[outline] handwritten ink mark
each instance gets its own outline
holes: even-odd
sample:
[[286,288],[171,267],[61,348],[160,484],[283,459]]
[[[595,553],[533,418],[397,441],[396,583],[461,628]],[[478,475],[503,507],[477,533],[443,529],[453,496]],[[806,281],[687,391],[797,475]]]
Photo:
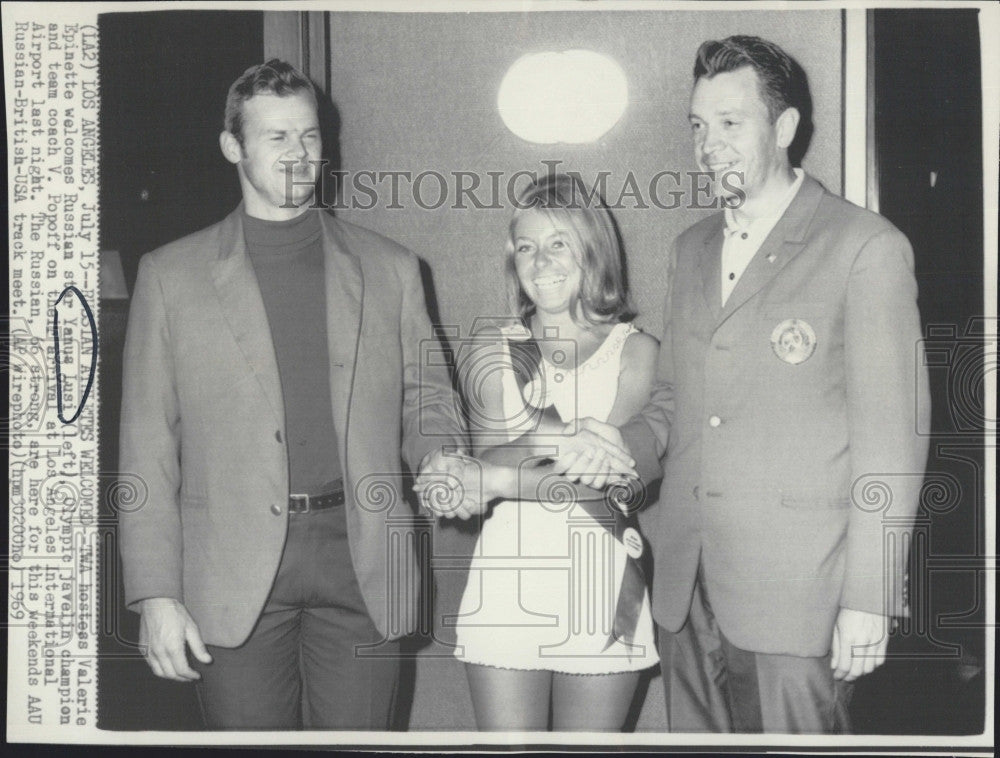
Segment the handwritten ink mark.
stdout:
[[[85,297],[76,287],[69,285],[62,292],[53,307],[53,333],[54,341],[57,407],[57,414],[59,419],[64,425],[73,423],[79,418],[91,391],[96,371],[98,352],[98,337],[95,319],[92,311]],[[62,384],[61,355],[59,341],[59,304],[69,292],[79,298],[89,323],[92,339],[92,351],[90,368],[87,382],[76,411],[72,418],[66,419],[64,415]]]

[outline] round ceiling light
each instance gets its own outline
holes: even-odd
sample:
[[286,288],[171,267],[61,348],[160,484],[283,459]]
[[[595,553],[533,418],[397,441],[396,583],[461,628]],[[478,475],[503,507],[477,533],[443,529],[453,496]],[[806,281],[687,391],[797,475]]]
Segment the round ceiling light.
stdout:
[[506,73],[500,86],[497,101],[499,112],[505,124],[514,134],[530,142],[544,144],[562,143],[577,144],[595,141],[610,130],[622,116],[628,103],[628,87],[624,72],[617,62],[608,56],[591,51],[578,49],[558,52],[551,51],[524,55],[515,62]]

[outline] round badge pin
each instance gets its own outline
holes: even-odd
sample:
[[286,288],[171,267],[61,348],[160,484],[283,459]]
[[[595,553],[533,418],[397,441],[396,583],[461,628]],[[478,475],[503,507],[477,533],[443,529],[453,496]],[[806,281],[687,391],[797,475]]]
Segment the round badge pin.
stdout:
[[797,365],[802,363],[812,356],[815,351],[817,342],[816,334],[811,325],[801,319],[791,318],[780,322],[772,331],[770,341],[775,355],[781,360],[791,365]]
[[629,556],[634,559],[638,559],[642,554],[644,550],[643,540],[637,530],[631,527],[627,527],[622,534],[622,541],[626,551]]

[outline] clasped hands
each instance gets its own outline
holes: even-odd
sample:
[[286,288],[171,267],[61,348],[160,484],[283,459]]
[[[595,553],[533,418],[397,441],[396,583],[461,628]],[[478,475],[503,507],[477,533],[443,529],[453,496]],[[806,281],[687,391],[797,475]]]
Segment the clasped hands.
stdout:
[[483,476],[483,469],[492,466],[460,451],[447,453],[440,449],[427,454],[421,464],[413,488],[418,495],[422,506],[438,517],[468,519],[485,511],[489,502],[495,497],[486,487],[494,483],[494,476]]
[[549,435],[544,438],[556,451],[552,468],[553,473],[565,476],[569,480],[600,490],[610,484],[637,477],[634,460],[630,454],[618,427],[587,417],[567,424],[559,435]]
[[[512,467],[493,464],[458,452],[447,453],[442,450],[435,450],[428,454],[421,463],[414,487],[424,507],[439,517],[467,519],[484,512],[493,499],[516,494],[516,472]],[[595,489],[636,477],[635,464],[617,428],[591,418],[585,418],[564,425],[560,433],[539,435],[533,440],[536,446],[553,450],[550,473]]]

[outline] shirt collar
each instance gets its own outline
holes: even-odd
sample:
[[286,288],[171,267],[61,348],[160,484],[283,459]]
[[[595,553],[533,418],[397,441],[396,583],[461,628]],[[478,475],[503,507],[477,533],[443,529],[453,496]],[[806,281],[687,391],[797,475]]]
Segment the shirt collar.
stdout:
[[724,208],[725,230],[726,235],[730,236],[738,232],[748,232],[753,231],[757,228],[772,228],[783,215],[790,205],[802,184],[804,179],[804,171],[800,168],[793,168],[795,177],[794,181],[780,201],[776,204],[771,212],[767,214],[754,219],[742,225],[737,222],[732,211],[729,207]]

